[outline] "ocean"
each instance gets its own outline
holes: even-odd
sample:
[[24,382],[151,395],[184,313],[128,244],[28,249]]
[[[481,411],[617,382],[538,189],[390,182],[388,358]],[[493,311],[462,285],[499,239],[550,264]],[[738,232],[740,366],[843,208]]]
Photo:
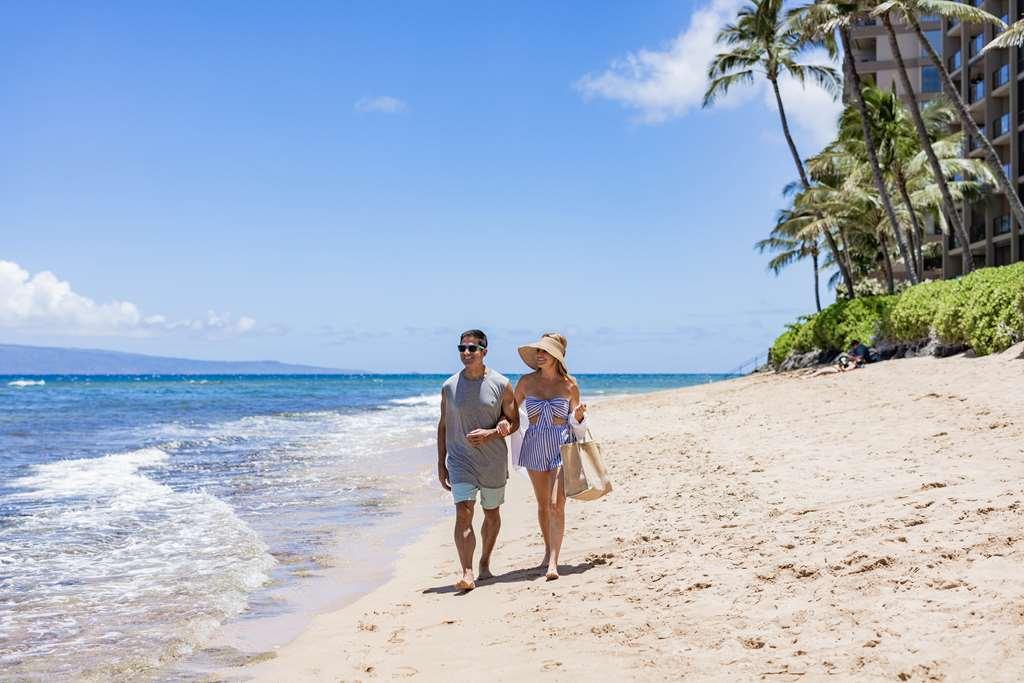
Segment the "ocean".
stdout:
[[[429,524],[450,513],[450,504],[436,481],[435,435],[442,375],[341,375],[329,376],[0,376],[0,664],[5,680],[87,678],[106,680],[181,678],[185,672],[224,665],[235,654],[272,646],[298,629],[308,615],[356,595],[386,577],[385,567],[399,546]],[[727,379],[728,375],[578,375],[584,400],[591,402],[608,396],[673,388]]]

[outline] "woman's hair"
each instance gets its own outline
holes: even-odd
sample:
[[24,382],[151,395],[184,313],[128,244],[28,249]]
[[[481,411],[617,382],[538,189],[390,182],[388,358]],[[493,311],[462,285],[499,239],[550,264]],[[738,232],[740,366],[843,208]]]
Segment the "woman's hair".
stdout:
[[[545,337],[551,338],[559,344],[567,351],[567,339],[561,334],[554,332],[547,332],[542,335],[542,338]],[[560,375],[569,380],[572,384],[577,384],[576,379],[569,373],[567,368],[563,363],[556,361],[557,368]]]

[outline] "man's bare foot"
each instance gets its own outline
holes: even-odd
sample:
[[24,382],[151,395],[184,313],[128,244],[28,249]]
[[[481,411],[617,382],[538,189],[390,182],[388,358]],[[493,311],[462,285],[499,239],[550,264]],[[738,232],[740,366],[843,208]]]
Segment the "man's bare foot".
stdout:
[[541,562],[537,565],[537,569],[543,569],[548,566],[550,561],[549,557],[549,553],[546,552]]
[[545,575],[547,581],[557,580],[559,578],[559,574],[556,566],[549,566]]
[[479,580],[486,580],[494,578],[494,576],[489,568],[489,564],[480,563],[477,578]]
[[473,570],[467,569],[461,579],[455,583],[455,587],[457,590],[470,591],[475,588],[475,584],[472,573]]

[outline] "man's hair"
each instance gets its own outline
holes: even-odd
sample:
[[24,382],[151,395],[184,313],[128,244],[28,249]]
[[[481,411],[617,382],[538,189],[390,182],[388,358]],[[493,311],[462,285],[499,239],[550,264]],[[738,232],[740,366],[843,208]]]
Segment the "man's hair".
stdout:
[[487,348],[488,344],[486,333],[478,329],[471,329],[463,332],[460,336],[460,341],[467,336],[475,338],[479,340],[484,348]]

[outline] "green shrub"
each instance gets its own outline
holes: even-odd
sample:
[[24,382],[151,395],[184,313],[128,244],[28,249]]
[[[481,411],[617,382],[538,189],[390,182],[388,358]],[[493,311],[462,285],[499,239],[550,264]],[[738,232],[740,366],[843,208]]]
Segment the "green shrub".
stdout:
[[1024,262],[1006,267],[980,269],[959,280],[953,294],[943,298],[936,316],[936,329],[941,340],[948,343],[962,343],[967,345],[978,355],[985,355],[1004,350],[1024,337]]
[[814,332],[815,346],[825,351],[836,353],[848,349],[856,339],[866,344],[872,343],[889,324],[889,315],[899,297],[894,295],[866,297],[836,302],[822,311],[814,320]]
[[814,335],[814,322],[817,316],[813,315],[805,318],[795,337],[793,345],[793,350],[798,353],[806,353],[814,350],[817,348]]
[[1001,351],[1024,338],[1024,262],[1012,266],[980,269],[958,280],[928,282],[909,288],[897,295],[860,297],[851,301],[838,301],[816,315],[801,319],[786,330],[775,342],[771,351],[771,363],[777,367],[791,353],[801,353],[817,349],[833,353],[847,350],[854,339],[874,344],[883,339],[899,343],[915,342],[928,338],[933,332],[944,344],[965,344],[979,356]]
[[953,289],[959,284],[955,281],[932,281],[908,289],[899,296],[890,314],[887,327],[884,331],[885,339],[896,342],[916,342],[930,337],[943,298],[950,297]]

